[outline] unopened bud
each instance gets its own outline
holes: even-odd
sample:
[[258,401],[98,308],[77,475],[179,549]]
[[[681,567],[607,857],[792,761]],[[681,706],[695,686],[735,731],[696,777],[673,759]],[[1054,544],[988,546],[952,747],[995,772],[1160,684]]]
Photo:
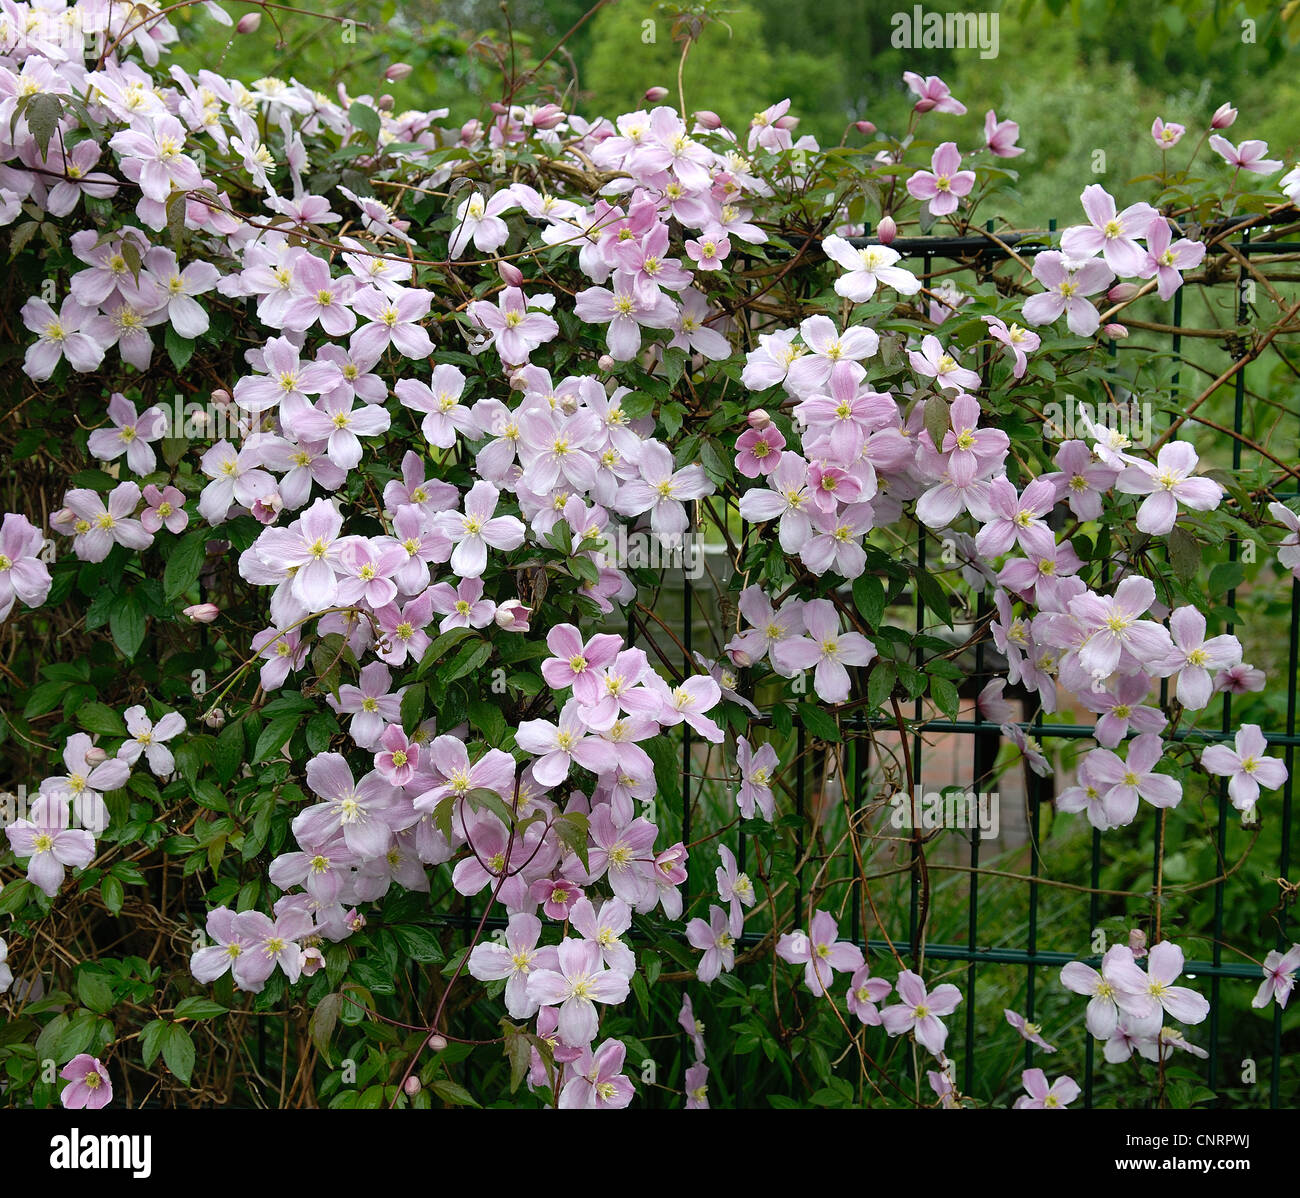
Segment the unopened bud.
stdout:
[[524,632],[529,631],[529,618],[531,614],[531,609],[525,606],[517,598],[506,601],[498,606],[494,617],[496,625],[504,630],[514,632]]
[[503,282],[509,287],[522,288],[524,281],[524,277],[521,270],[512,263],[503,260],[498,262],[498,273]]
[[435,1033],[429,1037],[428,1046],[433,1052],[440,1052],[446,1049],[448,1045],[447,1039],[440,1034]]
[[220,609],[215,605],[208,602],[189,606],[183,609],[183,614],[196,623],[210,624],[216,620],[220,614]]
[[545,130],[553,129],[564,121],[566,116],[562,108],[554,104],[547,104],[542,106],[533,113],[531,119],[534,128]]
[[697,125],[707,130],[715,130],[721,128],[723,122],[720,116],[715,112],[711,110],[699,110],[694,115],[694,119]]
[[1225,102],[1216,109],[1211,121],[1211,128],[1217,130],[1225,129],[1231,126],[1237,118],[1237,110]]
[[202,717],[202,721],[206,727],[216,730],[222,728],[226,721],[226,716],[222,708],[214,708]]
[[615,361],[610,354],[602,354],[599,358],[597,364],[600,370],[607,372],[614,370],[615,366]]
[[412,73],[413,68],[410,64],[403,62],[398,62],[390,65],[384,72],[384,77],[387,82],[398,82],[408,77]]
[[661,86],[652,86],[645,91],[644,97],[647,102],[658,104],[668,97],[669,93],[668,88]]
[[394,100],[391,94],[384,93],[377,101],[377,109],[382,112],[388,112],[392,110],[394,106]]
[[210,395],[211,401],[219,407],[227,407],[232,401],[232,397],[230,392],[223,388],[217,388],[212,391]]
[[771,425],[771,418],[768,412],[763,409],[754,409],[749,412],[747,416],[747,424],[754,430],[761,431],[767,428]]
[[888,245],[893,242],[897,235],[897,225],[892,216],[886,215],[880,220],[877,230],[878,239],[882,245]]
[[1135,957],[1139,957],[1146,955],[1147,941],[1147,937],[1145,932],[1140,929],[1132,929],[1129,934],[1129,947]]
[[855,128],[861,135],[868,136],[875,133],[877,129],[873,122],[866,120],[860,120],[854,123]]
[[403,1088],[407,1096],[413,1098],[421,1092],[422,1084],[417,1076],[410,1076],[404,1081]]
[[1111,322],[1103,326],[1103,331],[1107,337],[1113,340],[1126,339],[1129,335],[1127,327],[1123,324]]
[[107,752],[102,748],[98,746],[93,746],[86,750],[84,755],[86,764],[92,768],[104,762],[108,757]]
[[241,17],[236,24],[235,28],[236,34],[249,34],[255,32],[259,27],[261,22],[262,16],[261,12],[250,12]]
[[787,114],[779,118],[773,123],[776,128],[791,131],[797,128],[801,118]]
[[1141,289],[1134,283],[1118,283],[1107,291],[1107,299],[1111,302],[1125,302],[1135,297]]
[[507,115],[509,111],[507,106],[499,102],[492,102],[489,106],[491,111],[497,115]]

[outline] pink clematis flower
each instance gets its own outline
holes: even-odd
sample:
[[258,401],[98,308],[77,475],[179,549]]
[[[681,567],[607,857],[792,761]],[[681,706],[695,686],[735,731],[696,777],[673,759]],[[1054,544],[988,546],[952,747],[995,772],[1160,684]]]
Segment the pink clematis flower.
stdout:
[[781,935],[776,948],[777,955],[789,963],[805,965],[804,980],[809,991],[816,996],[823,996],[832,983],[835,972],[851,972],[861,968],[864,962],[861,950],[854,943],[838,941],[837,923],[829,912],[819,910],[813,915],[809,934],[799,931]]
[[717,978],[721,972],[729,972],[734,968],[735,952],[735,941],[726,912],[716,905],[710,905],[709,919],[695,918],[689,921],[686,931],[687,939],[691,946],[704,952],[696,970],[698,980],[707,985]]
[[60,360],[66,358],[72,369],[79,372],[94,371],[102,362],[107,346],[104,340],[84,329],[99,329],[93,322],[94,312],[69,295],[64,301],[57,316],[48,303],[33,297],[23,305],[20,314],[27,328],[38,335],[38,341],[27,349],[23,366],[24,371],[35,383],[49,379]]
[[429,589],[433,611],[443,614],[444,618],[439,625],[439,631],[444,633],[456,627],[482,628],[492,623],[497,612],[494,601],[482,599],[483,583],[481,578],[462,579],[454,589],[449,583],[437,584]]
[[1200,762],[1210,773],[1229,778],[1228,793],[1234,807],[1242,811],[1250,811],[1257,802],[1261,788],[1276,789],[1284,784],[1288,776],[1287,766],[1280,759],[1263,756],[1268,746],[1259,726],[1255,724],[1243,724],[1235,735],[1235,749],[1222,744],[1208,746],[1201,754]]
[[373,749],[377,746],[386,724],[400,721],[401,698],[405,688],[390,694],[391,674],[387,665],[382,662],[372,662],[361,668],[358,685],[346,684],[339,687],[337,700],[333,695],[326,694],[326,700],[338,714],[352,714],[348,732],[359,749]]
[[574,698],[584,707],[593,707],[602,699],[600,670],[614,662],[623,646],[622,638],[613,634],[595,634],[584,644],[579,630],[571,624],[559,624],[548,633],[546,643],[554,656],[544,659],[541,668],[542,676],[549,686],[559,691],[572,686]]
[[90,434],[87,447],[92,455],[102,461],[112,461],[125,453],[128,468],[137,475],[147,475],[156,467],[156,456],[149,442],[162,438],[165,428],[166,418],[161,408],[153,405],[138,415],[135,404],[119,393],[113,393],[108,404],[108,417],[114,427],[98,429]]
[[1091,224],[1071,227],[1062,232],[1061,250],[1069,259],[1086,259],[1102,253],[1106,264],[1118,275],[1132,276],[1140,272],[1144,256],[1136,238],[1146,236],[1151,225],[1159,216],[1155,209],[1143,202],[1132,205],[1118,212],[1113,197],[1099,184],[1091,184],[1084,189],[1080,200]]
[[42,792],[31,804],[29,818],[16,820],[4,828],[15,857],[28,858],[27,879],[48,897],[54,897],[63,883],[66,867],[85,869],[94,857],[94,837],[86,829],[69,829],[69,803],[62,795]]
[[804,626],[809,635],[790,639],[789,646],[783,646],[783,664],[797,670],[815,667],[814,690],[825,703],[842,703],[850,696],[850,677],[846,666],[866,666],[878,655],[874,644],[859,632],[840,632],[840,620],[834,604],[827,600],[812,600],[805,604],[803,611]]
[[951,96],[949,86],[938,76],[922,77],[915,72],[904,71],[903,78],[908,87],[918,98],[914,105],[915,111],[924,113],[931,110],[963,116],[967,110],[964,105]]
[[962,391],[978,389],[982,383],[978,373],[960,365],[956,359],[954,351],[946,351],[935,336],[929,334],[923,338],[920,352],[909,350],[909,360],[914,371],[919,375],[934,379],[937,387]]
[[736,441],[735,467],[744,477],[757,478],[760,474],[768,475],[778,466],[786,442],[785,437],[773,423],[762,429],[747,429]]
[[1145,973],[1131,957],[1119,957],[1109,973],[1119,1006],[1127,1013],[1138,1019],[1150,1018],[1162,1010],[1180,1023],[1199,1024],[1209,1015],[1209,1002],[1190,988],[1172,985],[1184,969],[1183,951],[1170,941],[1162,941],[1150,949]]
[[976,178],[975,172],[960,170],[961,155],[955,143],[945,141],[933,153],[931,171],[918,170],[908,178],[906,186],[910,195],[919,200],[927,201],[929,212],[936,217],[951,214],[957,210],[959,198],[967,195],[973,188]]
[[1245,140],[1236,146],[1222,136],[1214,135],[1209,138],[1209,146],[1226,162],[1238,170],[1244,170],[1251,173],[1270,174],[1276,172],[1284,165],[1282,161],[1264,158],[1268,148],[1266,141],[1253,139]]
[[1079,1085],[1068,1075],[1059,1076],[1049,1087],[1045,1073],[1036,1067],[1022,1072],[1022,1083],[1028,1094],[1017,1099],[1013,1105],[1013,1109],[1064,1109],[1082,1093]]
[[1029,324],[1038,325],[1053,323],[1065,313],[1069,330],[1079,336],[1090,337],[1095,333],[1100,321],[1097,308],[1085,298],[1107,288],[1114,279],[1114,271],[1103,261],[1093,258],[1082,261],[1068,258],[1058,251],[1045,251],[1036,257],[1032,274],[1048,291],[1027,298],[1022,308],[1022,315]]
[[746,737],[737,737],[737,763],[741,776],[741,784],[737,796],[737,804],[742,816],[747,819],[754,818],[756,807],[762,818],[769,822],[773,821],[775,800],[772,788],[773,773],[779,763],[775,749],[769,744],[764,744],[754,753]]
[[518,366],[527,362],[531,354],[543,344],[552,340],[559,334],[559,327],[555,319],[543,311],[536,310],[538,300],[530,310],[522,289],[508,286],[501,293],[496,304],[483,299],[472,303],[466,308],[469,319],[485,331],[490,340],[479,348],[486,349],[488,344],[494,344],[502,362],[508,366]]
[[416,360],[425,359],[433,352],[434,344],[421,323],[428,315],[432,300],[432,292],[422,288],[393,288],[388,294],[376,287],[367,287],[358,292],[352,302],[352,310],[369,321],[351,335],[349,351],[354,358],[371,357],[376,360],[391,346],[404,356]]
[[522,750],[538,756],[532,767],[534,779],[543,787],[556,786],[567,777],[574,763],[597,774],[607,772],[617,767],[617,757],[611,743],[591,733],[581,714],[578,701],[571,698],[560,712],[558,725],[541,719],[522,722],[517,729],[516,742]]
[[533,970],[527,980],[527,997],[541,1006],[559,1006],[557,1032],[562,1042],[572,1047],[584,1047],[595,1038],[598,1028],[598,1015],[594,1003],[618,1004],[628,996],[629,984],[627,976],[601,966],[599,945],[584,939],[566,939],[559,944],[556,968]]
[[87,1053],[81,1053],[74,1057],[60,1072],[59,1076],[71,1083],[61,1091],[60,1100],[64,1109],[101,1109],[111,1101],[113,1094],[112,1084],[107,1070],[98,1059]]
[[380,739],[380,750],[374,755],[374,766],[391,785],[401,787],[408,783],[419,767],[420,745],[407,737],[400,725],[395,724],[386,728]]
[[1300,944],[1292,946],[1285,955],[1275,950],[1268,952],[1262,967],[1265,979],[1252,1000],[1252,1006],[1258,1008],[1266,1007],[1271,1000],[1276,999],[1279,1007],[1285,1009],[1296,980],[1295,975],[1300,966]]
[[65,505],[76,517],[72,527],[74,535],[73,549],[78,557],[89,562],[103,561],[116,543],[132,549],[146,549],[153,541],[152,535],[146,532],[140,521],[132,516],[140,500],[140,489],[133,481],[119,483],[106,498],[89,488],[74,488],[65,494]]
[[626,1051],[625,1045],[620,1041],[608,1038],[593,1052],[585,1048],[583,1054],[569,1065],[570,1077],[561,1091],[558,1104],[560,1109],[624,1109],[629,1105],[635,1093],[633,1083],[622,1073]]
[[146,532],[154,535],[164,527],[173,534],[179,534],[188,526],[189,516],[184,507],[185,495],[177,488],[168,484],[162,488],[150,483],[143,488],[142,494],[147,506],[140,512],[140,521]]
[[1100,748],[1090,751],[1086,758],[1090,774],[1103,794],[1102,802],[1111,827],[1119,827],[1132,822],[1136,815],[1140,798],[1159,808],[1177,807],[1182,798],[1182,785],[1173,777],[1155,772],[1154,768],[1163,754],[1163,742],[1156,733],[1142,733],[1130,743],[1126,762],[1109,750]]
[[529,980],[540,970],[556,970],[559,966],[558,950],[553,946],[537,947],[543,926],[537,916],[527,913],[518,913],[511,916],[502,937],[503,943],[485,940],[471,950],[466,966],[471,976],[481,981],[506,980],[504,999],[508,1013],[515,1019],[530,1019],[538,1010],[541,1003],[529,993]]
[[1016,145],[1020,131],[1017,123],[1009,120],[998,122],[995,111],[989,110],[985,115],[984,132],[987,146],[994,155],[1000,157],[1013,157],[1024,153],[1024,148]]
[[148,718],[142,705],[134,705],[124,711],[124,720],[130,737],[117,752],[118,759],[132,765],[144,754],[152,773],[161,778],[175,772],[175,760],[165,742],[172,739],[186,728],[185,718],[175,711],[167,712],[155,723]]
[[1199,710],[1208,705],[1213,693],[1213,685],[1210,671],[1233,666],[1241,662],[1242,646],[1235,636],[1228,634],[1206,639],[1206,622],[1204,614],[1194,607],[1187,605],[1174,610],[1169,621],[1173,649],[1162,665],[1165,671],[1178,673],[1176,696],[1178,702],[1188,709]]
[[865,963],[853,973],[847,997],[848,1008],[866,1026],[880,1026],[882,1022],[881,1014],[876,1004],[882,1002],[893,990],[893,985],[884,979],[870,976],[870,964]]
[[1009,1009],[1004,1009],[1004,1015],[1008,1024],[1018,1032],[1022,1038],[1049,1053],[1054,1053],[1058,1050],[1042,1038],[1040,1026],[1030,1022],[1023,1016]]
[[703,1061],[698,1061],[693,1065],[687,1068],[685,1075],[685,1081],[687,1101],[685,1109],[709,1109],[707,1094],[708,1089],[707,1082],[709,1070],[707,1065]]
[[1014,323],[1008,326],[999,318],[987,315],[981,318],[988,324],[990,336],[999,341],[1012,351],[1014,362],[1012,373],[1015,378],[1022,378],[1027,367],[1027,354],[1036,351],[1041,343],[1040,336]]
[[1151,224],[1146,234],[1147,248],[1138,272],[1138,277],[1158,279],[1157,292],[1161,300],[1169,300],[1182,284],[1181,272],[1198,266],[1205,256],[1205,244],[1182,237],[1174,243],[1169,222],[1162,216],[1158,216]]
[[963,998],[955,985],[943,984],[928,992],[921,977],[910,970],[903,970],[899,975],[896,988],[900,1003],[886,1007],[880,1012],[883,1025],[890,1036],[896,1036],[912,1031],[917,1042],[936,1056],[940,1056],[947,1038],[947,1028],[939,1018],[953,1012]]
[[548,918],[559,921],[569,920],[571,909],[585,896],[582,888],[575,882],[567,878],[542,878],[533,883],[529,890],[529,896],[533,901],[542,903],[543,911]]
[[524,542],[525,526],[516,516],[493,516],[501,493],[490,483],[480,480],[465,494],[464,513],[442,512],[435,517],[435,526],[448,537],[455,546],[450,557],[451,568],[463,578],[480,577],[486,567],[488,546],[505,552],[518,548]]
[[0,526],[0,622],[8,617],[17,599],[21,599],[28,607],[36,607],[45,602],[52,584],[47,565],[39,558],[44,546],[44,538],[39,530],[20,514],[6,513]]
[[834,289],[837,294],[856,303],[863,303],[870,299],[879,284],[890,287],[903,295],[913,295],[921,288],[921,280],[905,269],[895,265],[901,258],[899,252],[885,245],[871,245],[858,250],[842,237],[833,235],[822,240],[822,250],[828,257],[847,272],[835,280]]
[[753,906],[756,898],[753,884],[747,874],[739,871],[735,856],[729,848],[720,844],[719,853],[722,865],[715,870],[718,892],[721,901],[729,904],[729,929],[733,937],[741,936],[743,928],[743,908]]
[[1223,494],[1223,488],[1211,479],[1193,476],[1199,458],[1190,442],[1174,441],[1161,447],[1155,463],[1135,460],[1119,474],[1115,487],[1123,493],[1148,496],[1140,505],[1135,523],[1139,530],[1153,535],[1166,535],[1173,529],[1177,519],[1179,504],[1196,511],[1207,511],[1217,508]]

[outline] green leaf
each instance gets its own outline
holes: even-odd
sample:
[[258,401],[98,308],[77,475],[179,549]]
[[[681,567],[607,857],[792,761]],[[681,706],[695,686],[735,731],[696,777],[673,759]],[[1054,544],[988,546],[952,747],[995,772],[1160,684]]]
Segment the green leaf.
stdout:
[[949,408],[945,399],[940,394],[931,394],[924,403],[924,425],[936,450],[940,450],[950,425]]
[[381,131],[381,119],[378,112],[373,108],[356,100],[350,105],[348,115],[353,126],[360,131],[368,135],[371,141],[377,142]]
[[276,717],[270,721],[260,734],[255,746],[251,761],[258,764],[277,754],[290,738],[301,720],[301,712]]
[[124,738],[128,735],[125,724],[120,714],[101,702],[92,701],[79,706],[76,713],[77,722],[86,732]]
[[99,1014],[107,1014],[112,1008],[114,1000],[112,989],[105,974],[100,971],[83,970],[77,976],[76,986],[78,998],[84,1006]]
[[589,870],[588,855],[588,840],[589,836],[588,817],[581,812],[570,812],[556,817],[552,826],[563,844],[576,854],[585,871]]
[[873,709],[880,708],[885,704],[893,688],[897,675],[896,667],[892,661],[878,660],[871,672],[868,679],[867,695],[869,707]]
[[1195,578],[1201,563],[1201,551],[1199,542],[1184,527],[1177,525],[1168,534],[1166,540],[1170,562],[1177,578],[1185,584],[1189,583]]
[[958,688],[949,680],[939,677],[931,677],[929,690],[932,698],[940,709],[952,719],[956,719],[959,709],[959,697]]
[[421,963],[439,964],[445,959],[445,955],[433,932],[429,929],[418,925],[395,925],[390,929],[401,948],[414,960]]
[[105,876],[101,884],[101,895],[107,910],[112,914],[120,913],[124,900],[124,890],[122,882],[115,876]]
[[430,1089],[445,1101],[453,1105],[474,1107],[478,1109],[480,1105],[475,1101],[468,1091],[458,1084],[446,1079],[437,1079],[430,1083]]
[[143,1064],[147,1066],[151,1065],[161,1050],[163,1038],[172,1025],[163,1020],[155,1020],[145,1025],[141,1032],[140,1037]]
[[465,676],[479,669],[491,655],[492,645],[485,641],[478,641],[463,646],[447,667],[439,673],[444,682],[450,682]]
[[416,729],[424,714],[427,690],[424,684],[416,683],[408,686],[402,698],[400,706],[400,720],[403,730],[409,735]]
[[1234,589],[1244,580],[1245,572],[1241,562],[1218,562],[1210,571],[1208,586],[1208,595],[1213,596],[1225,595]]
[[141,604],[133,593],[127,593],[120,598],[111,610],[109,617],[109,626],[113,641],[127,659],[133,659],[143,642],[146,628],[146,618]]
[[208,1019],[225,1013],[230,1009],[225,1006],[212,1000],[196,996],[184,999],[178,1004],[173,1012],[173,1017],[177,1019],[186,1018],[195,1020]]
[[875,628],[882,622],[885,606],[885,592],[880,579],[872,575],[862,574],[853,582],[853,595],[855,604],[870,628]]
[[172,325],[168,323],[165,330],[164,339],[165,348],[173,364],[178,371],[184,370],[193,355],[195,347],[195,341],[183,337],[177,333]]
[[163,577],[163,589],[165,598],[170,602],[185,593],[196,583],[206,556],[205,549],[209,534],[205,529],[187,534],[175,546],[165,565]]
[[329,1041],[338,1021],[345,996],[337,992],[326,995],[318,1004],[309,1021],[309,1035],[323,1058],[329,1063]]
[[482,732],[489,745],[498,747],[506,737],[507,728],[505,716],[498,705],[480,700],[472,700],[468,706],[469,721]]
[[836,743],[842,739],[836,720],[814,704],[799,702],[797,706],[800,721],[811,735],[822,741]]
[[919,565],[914,575],[916,588],[925,606],[946,626],[952,627],[952,620],[949,596],[935,577]]
[[30,97],[23,114],[29,129],[40,149],[42,156],[47,156],[49,144],[63,115],[63,109],[59,96],[50,92],[38,92]]
[[187,1029],[177,1023],[171,1023],[160,1041],[163,1058],[168,1068],[182,1084],[189,1085],[196,1055],[194,1043]]

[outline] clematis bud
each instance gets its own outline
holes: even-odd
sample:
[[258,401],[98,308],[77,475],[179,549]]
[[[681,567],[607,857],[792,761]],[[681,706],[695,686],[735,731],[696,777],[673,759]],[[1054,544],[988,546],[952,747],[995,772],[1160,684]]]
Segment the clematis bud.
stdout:
[[435,1033],[429,1037],[428,1046],[433,1052],[440,1052],[446,1049],[448,1042],[446,1038],[440,1034]]
[[525,632],[529,630],[529,618],[532,610],[525,606],[517,599],[511,599],[499,605],[496,610],[495,619],[496,625],[506,631],[517,632]]
[[214,708],[209,712],[203,716],[202,721],[208,728],[216,730],[222,728],[226,721],[226,716],[222,708]]
[[522,288],[524,281],[524,277],[521,270],[514,264],[503,260],[498,262],[498,273],[503,282],[509,287]]
[[85,751],[85,762],[92,768],[104,762],[108,757],[107,752],[98,746],[93,746]]
[[716,130],[722,127],[722,121],[719,115],[711,110],[701,110],[694,113],[694,121],[701,127],[707,130]]
[[1211,128],[1217,130],[1225,129],[1231,126],[1236,120],[1238,113],[1229,103],[1225,102],[1217,108],[1211,119]]
[[413,68],[410,64],[403,62],[398,62],[390,65],[384,72],[384,77],[387,82],[398,82],[412,74]]
[[198,623],[210,624],[218,618],[220,610],[216,605],[209,603],[202,603],[185,607],[182,612],[192,621]]
[[1138,294],[1140,288],[1134,283],[1118,283],[1107,292],[1107,299],[1112,302],[1124,302],[1131,299]]
[[771,425],[771,418],[768,412],[763,409],[752,409],[747,416],[747,422],[749,427],[757,431],[761,431],[767,428]]
[[236,34],[249,34],[254,32],[259,28],[261,21],[263,15],[259,12],[250,12],[241,17],[235,27]]
[[278,491],[273,491],[266,495],[256,498],[250,509],[251,514],[263,525],[269,525],[274,523],[283,507],[283,500]]
[[877,235],[881,244],[888,245],[894,241],[897,235],[897,225],[892,216],[886,215],[880,220],[877,230]]
[[553,129],[565,120],[566,114],[557,104],[547,104],[540,107],[532,116],[532,123],[534,128],[545,130]]
[[615,362],[611,355],[607,354],[602,354],[599,358],[597,364],[600,370],[607,372],[612,371],[615,367]]
[[662,86],[652,86],[645,91],[644,97],[647,102],[658,104],[668,97],[669,93],[668,89]]
[[385,93],[378,98],[377,105],[378,110],[382,112],[387,112],[392,110],[394,106],[394,100],[391,94]]
[[854,126],[859,133],[865,136],[869,136],[877,131],[876,127],[873,122],[866,120],[860,120],[854,123]]
[[1147,947],[1147,937],[1145,932],[1140,929],[1132,929],[1129,934],[1129,947],[1136,959],[1146,955]]
[[489,106],[491,111],[497,115],[507,115],[509,111],[507,106],[499,102],[492,102]]
[[230,392],[223,388],[217,388],[212,391],[210,395],[211,401],[219,407],[227,407],[232,401],[232,397]]
[[1102,327],[1106,336],[1114,340],[1124,339],[1129,336],[1127,327],[1122,324],[1111,322]]
[[409,1076],[404,1083],[403,1087],[407,1096],[412,1098],[419,1094],[422,1088],[422,1084],[417,1076]]

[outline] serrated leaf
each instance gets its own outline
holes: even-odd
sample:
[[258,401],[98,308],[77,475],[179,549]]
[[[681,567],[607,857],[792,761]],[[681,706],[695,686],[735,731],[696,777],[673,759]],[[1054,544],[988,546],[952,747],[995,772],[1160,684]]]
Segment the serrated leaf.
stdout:
[[230,1009],[225,1006],[212,1000],[197,996],[193,996],[182,1000],[173,1011],[173,1018],[177,1019],[186,1018],[196,1020],[208,1019],[225,1013]]
[[30,97],[23,114],[29,129],[40,149],[42,156],[47,156],[49,144],[63,115],[63,109],[59,96],[51,92],[38,92]]
[[869,707],[873,709],[881,707],[885,704],[893,688],[897,673],[894,663],[890,661],[878,660],[868,677],[867,695]]
[[162,1056],[168,1068],[182,1084],[189,1085],[196,1055],[194,1043],[187,1029],[180,1025],[174,1023],[169,1025],[161,1040]]
[[800,720],[806,730],[814,737],[825,742],[836,743],[842,739],[836,720],[814,704],[800,702],[796,705]]
[[141,604],[133,593],[126,593],[116,602],[109,614],[109,628],[114,643],[127,659],[133,659],[143,643],[146,629],[146,618]]
[[119,737],[127,737],[127,731],[124,721],[120,714],[103,703],[93,701],[79,706],[76,713],[76,719],[81,728],[90,733]]
[[430,1089],[446,1102],[455,1105],[479,1108],[480,1104],[460,1085],[449,1080],[440,1078],[430,1083]]
[[161,1050],[163,1038],[171,1026],[168,1022],[161,1020],[155,1020],[145,1025],[140,1034],[140,1040],[143,1064],[147,1066],[151,1065]]
[[959,709],[959,695],[958,688],[950,681],[944,678],[931,676],[930,681],[930,695],[940,709],[952,719],[956,719]]

